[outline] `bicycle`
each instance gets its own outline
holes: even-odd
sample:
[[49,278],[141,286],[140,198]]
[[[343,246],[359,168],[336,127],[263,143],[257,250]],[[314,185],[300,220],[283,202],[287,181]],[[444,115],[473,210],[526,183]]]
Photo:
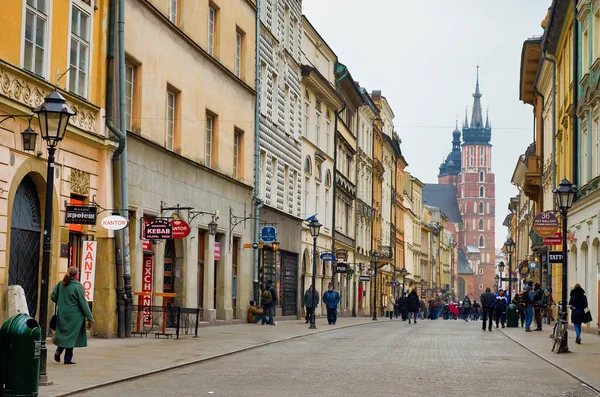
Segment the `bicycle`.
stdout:
[[[553,342],[552,351],[556,351],[557,354],[561,353],[561,346],[565,337],[567,331],[568,321],[566,320],[567,316],[567,312],[560,312],[559,318],[554,326],[552,334],[550,336]],[[561,309],[561,305],[559,303],[559,310]]]

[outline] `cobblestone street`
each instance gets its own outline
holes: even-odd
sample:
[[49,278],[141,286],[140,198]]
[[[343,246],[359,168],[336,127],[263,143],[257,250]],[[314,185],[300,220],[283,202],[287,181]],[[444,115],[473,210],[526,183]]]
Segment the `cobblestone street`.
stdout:
[[376,324],[349,328],[267,346],[218,359],[78,394],[91,397],[117,395],[138,396],[287,396],[323,395],[334,396],[379,396],[384,395],[421,396],[469,396],[496,395],[589,397],[598,395],[573,378],[530,353],[497,331],[482,332],[480,323],[456,321],[421,321],[415,325],[382,319]]

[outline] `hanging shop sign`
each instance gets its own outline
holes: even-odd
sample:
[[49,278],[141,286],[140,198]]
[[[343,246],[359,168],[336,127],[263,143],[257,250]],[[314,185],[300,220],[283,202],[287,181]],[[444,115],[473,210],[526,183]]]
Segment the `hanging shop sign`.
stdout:
[[335,254],[330,252],[324,252],[320,254],[320,259],[324,261],[335,261],[336,259]]
[[66,208],[65,223],[68,224],[93,225],[96,225],[97,217],[97,207],[93,206],[75,206],[67,205]]
[[84,289],[86,301],[91,302],[93,301],[94,293],[95,274],[96,266],[97,241],[83,241],[82,258],[82,269],[80,273],[81,283]]
[[214,260],[220,260],[221,258],[221,250],[220,243],[215,242],[214,245]]
[[108,230],[121,230],[128,226],[128,222],[127,219],[121,216],[117,215],[113,215],[105,217],[101,221],[101,226]]
[[558,232],[552,235],[552,236],[544,238],[544,245],[548,246],[557,245],[562,245],[562,233]]
[[562,264],[563,262],[563,258],[562,251],[550,251],[549,256],[549,263],[552,264]]
[[346,263],[337,263],[335,266],[336,273],[340,273],[344,274],[347,273],[348,268],[348,264]]
[[153,219],[144,223],[143,228],[143,235],[145,239],[150,240],[170,239],[173,238],[173,232],[171,224],[168,220],[162,219]]
[[367,282],[371,281],[371,276],[366,275],[363,275],[359,276],[359,281],[363,282]]
[[559,222],[556,216],[552,212],[544,211],[546,212],[541,212],[536,215],[533,221],[533,231],[541,237],[549,237],[555,234],[558,230],[559,226]]
[[347,260],[348,256],[348,251],[345,249],[338,249],[337,251],[336,249],[335,255],[337,259],[338,260],[343,261]]
[[173,220],[169,223],[171,223],[172,229],[172,238],[177,239],[184,238],[188,236],[190,234],[191,230],[189,224],[182,220]]
[[145,240],[142,240],[142,250],[145,251],[152,251],[151,245],[152,247],[151,241],[147,240],[143,239]]
[[152,322],[152,299],[153,275],[153,256],[149,255],[144,255],[143,259],[142,278],[142,292],[147,293],[142,298],[142,304],[143,320],[145,325],[150,325]]

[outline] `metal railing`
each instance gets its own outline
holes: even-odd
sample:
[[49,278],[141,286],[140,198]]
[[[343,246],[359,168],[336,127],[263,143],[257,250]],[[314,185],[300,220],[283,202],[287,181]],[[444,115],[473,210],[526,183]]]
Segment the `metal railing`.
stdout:
[[194,337],[198,337],[198,329],[200,317],[200,309],[194,308],[186,308],[171,306],[167,307],[163,306],[156,306],[134,305],[132,312],[132,335],[148,336],[149,334],[153,334],[157,338],[164,336],[171,339],[174,335],[178,340],[182,332],[185,336],[193,333]]

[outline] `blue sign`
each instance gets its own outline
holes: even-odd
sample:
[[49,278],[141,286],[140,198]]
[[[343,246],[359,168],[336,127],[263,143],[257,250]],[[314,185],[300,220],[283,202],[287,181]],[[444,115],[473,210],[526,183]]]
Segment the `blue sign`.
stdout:
[[255,242],[252,244],[252,248],[254,249],[258,249],[259,245],[259,244]]
[[336,259],[335,254],[330,252],[325,252],[320,254],[320,259],[324,261],[335,261]]
[[263,226],[261,230],[261,238],[263,242],[272,242],[276,241],[276,228],[272,226]]

